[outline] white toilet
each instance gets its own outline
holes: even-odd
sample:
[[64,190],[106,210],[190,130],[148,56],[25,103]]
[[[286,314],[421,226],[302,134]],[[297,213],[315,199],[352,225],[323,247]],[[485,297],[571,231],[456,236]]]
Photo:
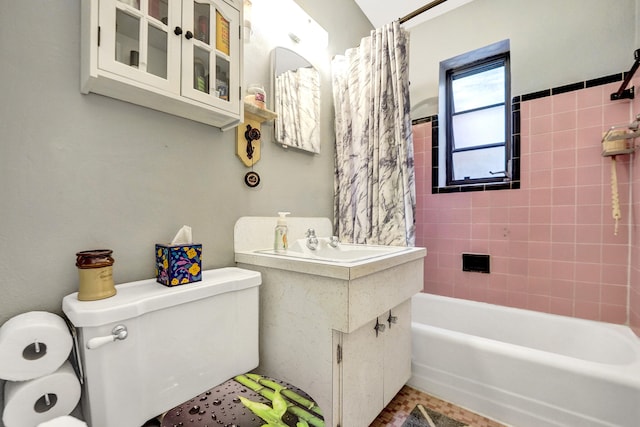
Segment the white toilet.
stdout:
[[259,363],[258,344],[259,300],[258,291],[262,276],[257,272],[232,267],[203,271],[203,281],[174,287],[165,287],[152,279],[117,285],[117,295],[97,301],[78,301],[76,292],[63,298],[63,311],[75,328],[83,381],[82,408],[86,421],[90,427],[137,427],[177,405],[236,375],[255,369]]

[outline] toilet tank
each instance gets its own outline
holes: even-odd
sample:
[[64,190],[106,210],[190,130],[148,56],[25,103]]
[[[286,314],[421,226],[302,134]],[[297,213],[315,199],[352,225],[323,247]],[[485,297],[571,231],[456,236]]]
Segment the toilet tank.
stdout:
[[[238,268],[231,267],[204,271],[202,281],[174,287],[166,287],[152,279],[117,285],[117,295],[97,301],[78,301],[76,292],[63,298],[63,310],[75,329],[83,380],[82,408],[87,423],[92,427],[139,427],[150,419],[238,374],[254,369],[258,364],[258,318],[260,273]],[[126,339],[111,340],[112,332],[120,324],[127,329]],[[90,339],[94,349],[87,348]]]

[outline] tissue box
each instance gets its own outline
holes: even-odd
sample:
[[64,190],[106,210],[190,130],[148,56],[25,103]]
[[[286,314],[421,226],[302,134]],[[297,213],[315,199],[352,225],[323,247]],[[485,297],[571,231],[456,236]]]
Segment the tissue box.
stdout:
[[156,244],[156,273],[157,281],[166,286],[173,286],[195,282],[202,280],[201,260],[202,244],[192,244],[174,245]]

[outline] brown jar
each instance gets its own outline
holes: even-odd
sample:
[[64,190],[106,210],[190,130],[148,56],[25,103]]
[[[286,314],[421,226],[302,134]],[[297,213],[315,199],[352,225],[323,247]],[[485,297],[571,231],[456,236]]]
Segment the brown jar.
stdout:
[[78,300],[85,301],[99,300],[113,296],[117,292],[114,285],[112,267],[115,261],[111,256],[113,250],[102,249],[97,250],[89,250],[76,253],[76,266],[78,267],[80,283],[79,285]]

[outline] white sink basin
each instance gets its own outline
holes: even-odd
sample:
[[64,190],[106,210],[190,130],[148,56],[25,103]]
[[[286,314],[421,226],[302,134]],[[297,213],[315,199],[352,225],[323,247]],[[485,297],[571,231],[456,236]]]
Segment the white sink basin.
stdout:
[[[427,252],[425,248],[411,247],[367,245],[340,243],[336,249],[330,246],[328,236],[332,236],[332,223],[327,217],[288,217],[288,235],[290,239],[290,248],[285,251],[273,251],[273,231],[278,219],[274,217],[240,217],[234,228],[234,244],[235,260],[238,264],[249,265],[259,268],[269,268],[315,276],[343,280],[350,280],[371,275],[400,265],[424,258]],[[319,237],[318,247],[313,251],[306,247],[307,239],[303,238],[310,228],[314,229]]]
[[299,239],[285,251],[265,250],[256,250],[257,253],[267,254],[321,261],[344,263],[352,263],[406,251],[410,248],[405,247],[351,244],[340,244],[336,247],[330,246],[328,238],[319,238],[318,247],[314,250],[307,248],[307,239]]

